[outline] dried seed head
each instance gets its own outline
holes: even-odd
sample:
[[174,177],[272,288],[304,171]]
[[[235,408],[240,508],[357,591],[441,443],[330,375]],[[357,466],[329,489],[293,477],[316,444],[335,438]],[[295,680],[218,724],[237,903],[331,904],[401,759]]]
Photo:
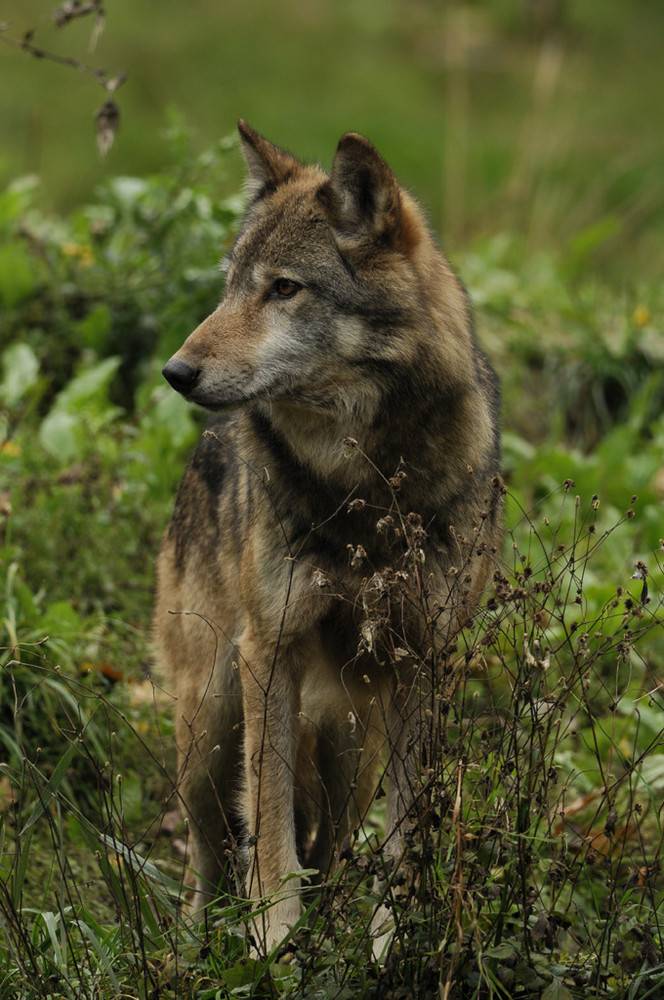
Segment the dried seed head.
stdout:
[[366,551],[362,545],[357,545],[355,548],[351,543],[347,547],[349,552],[350,560],[350,566],[355,569],[360,567],[367,557]]
[[97,144],[100,155],[105,156],[109,151],[114,142],[115,136],[118,130],[120,121],[120,111],[115,101],[109,99],[97,111],[95,115],[95,122],[97,137]]
[[347,510],[349,513],[356,510],[364,509],[366,506],[366,500],[359,498],[351,500],[347,507]]
[[407,477],[405,472],[399,471],[392,477],[388,481],[390,488],[395,492],[399,492],[401,488],[403,482]]

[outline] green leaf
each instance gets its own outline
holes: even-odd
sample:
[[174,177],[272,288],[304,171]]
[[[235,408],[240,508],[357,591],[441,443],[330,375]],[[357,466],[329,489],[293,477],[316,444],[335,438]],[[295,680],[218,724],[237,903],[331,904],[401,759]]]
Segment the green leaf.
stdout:
[[492,958],[504,961],[513,958],[517,950],[514,944],[508,942],[504,942],[500,944],[485,950],[484,955],[487,958]]
[[[60,917],[51,911],[45,911],[39,914],[46,930],[48,938],[50,941],[54,964],[63,971],[67,966],[65,955],[61,947],[60,934],[60,928],[61,924]],[[38,925],[38,920],[35,923],[35,930]]]
[[7,244],[0,248],[0,302],[7,308],[13,308],[28,299],[34,294],[37,285],[34,263],[27,248],[23,243],[16,241]]
[[70,413],[56,409],[50,412],[42,422],[39,431],[39,440],[43,447],[52,455],[65,463],[69,462],[83,454],[85,447],[85,438],[81,431],[80,420]]
[[27,866],[30,858],[30,847],[32,836],[30,832],[25,836],[25,831],[21,834],[20,843],[17,843],[17,858],[13,865],[13,877],[11,883],[12,901],[16,910],[20,912],[23,889],[27,870]]
[[109,306],[105,303],[101,303],[89,312],[77,325],[77,331],[81,343],[96,350],[100,353],[104,353],[106,342],[111,326],[111,314]]
[[544,990],[541,995],[541,1000],[573,1000],[572,994],[562,981],[554,979]]
[[0,385],[0,398],[9,407],[15,406],[36,383],[39,375],[39,362],[33,350],[29,345],[21,343],[14,343],[3,353],[4,380]]
[[[20,835],[22,839],[26,833],[37,821],[41,817],[52,800],[56,795],[62,782],[66,776],[69,765],[76,750],[76,742],[71,742],[60,759],[47,783],[41,789],[39,799],[32,812],[22,829]],[[35,768],[32,775],[36,783],[42,783],[43,775]]]
[[85,370],[70,381],[66,387],[59,393],[55,405],[58,409],[75,410],[83,403],[102,394],[106,394],[109,385],[116,373],[121,362],[120,357],[110,357]]
[[529,990],[534,990],[541,986],[542,981],[542,977],[532,965],[525,962],[520,962],[515,969],[516,979],[519,984]]
[[121,803],[122,815],[125,822],[138,822],[144,812],[144,805],[143,784],[141,778],[135,774],[124,774],[121,786]]
[[144,196],[148,188],[148,182],[139,178],[128,176],[121,176],[112,179],[109,184],[110,189],[122,206],[127,209],[131,208],[140,198]]
[[65,463],[82,458],[90,448],[90,432],[89,419],[85,421],[84,416],[103,415],[103,423],[115,417],[120,411],[108,402],[107,389],[120,364],[120,357],[111,357],[100,362],[73,378],[59,394],[50,412],[43,420],[39,432],[39,439],[43,447],[51,454]]
[[77,917],[76,924],[77,929],[88,938],[97,955],[104,972],[108,975],[114,989],[119,998],[122,994],[122,989],[119,982],[114,973],[113,964],[118,958],[111,949],[101,942],[91,927],[85,922]]
[[6,227],[11,223],[19,221],[32,203],[33,193],[40,183],[38,175],[26,175],[15,180],[8,185],[7,189],[0,194],[0,227]]
[[194,418],[191,407],[187,405],[179,395],[167,387],[165,391],[160,388],[156,396],[156,402],[141,420],[141,431],[156,432],[167,435],[170,447],[174,450],[179,450],[185,445],[193,442],[200,433]]
[[39,630],[43,631],[45,635],[55,635],[59,638],[70,639],[81,631],[81,618],[69,602],[65,601],[59,601],[50,604],[38,626]]
[[[167,894],[176,899],[180,899],[182,895],[182,882],[178,879],[174,879],[163,872],[152,862],[116,838],[97,830],[88,822],[88,826],[105,845],[107,849],[123,859],[137,874],[149,880]],[[79,812],[79,819],[85,819]]]
[[240,992],[242,988],[250,985],[255,982],[257,977],[261,978],[264,973],[264,965],[255,959],[254,958],[244,959],[223,970],[222,975],[224,985],[231,991],[236,991]]

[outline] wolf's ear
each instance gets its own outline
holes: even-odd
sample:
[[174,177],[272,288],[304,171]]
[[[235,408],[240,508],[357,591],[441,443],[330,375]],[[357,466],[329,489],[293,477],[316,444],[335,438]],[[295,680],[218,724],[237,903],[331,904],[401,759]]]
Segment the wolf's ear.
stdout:
[[341,234],[352,237],[383,239],[395,245],[399,243],[402,211],[399,185],[392,171],[369,141],[356,133],[346,133],[339,142],[333,163],[330,179],[320,191],[318,197],[325,208],[331,223]]
[[272,144],[240,119],[238,125],[241,141],[242,150],[248,169],[250,195],[256,198],[284,183],[300,169],[301,163],[289,153]]

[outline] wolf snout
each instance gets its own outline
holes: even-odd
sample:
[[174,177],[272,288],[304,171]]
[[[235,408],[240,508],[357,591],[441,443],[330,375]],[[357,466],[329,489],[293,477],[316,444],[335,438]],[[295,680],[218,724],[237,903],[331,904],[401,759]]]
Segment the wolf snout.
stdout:
[[198,379],[200,373],[200,369],[195,369],[186,362],[178,359],[170,359],[161,371],[164,377],[175,390],[183,394],[187,394],[192,390]]

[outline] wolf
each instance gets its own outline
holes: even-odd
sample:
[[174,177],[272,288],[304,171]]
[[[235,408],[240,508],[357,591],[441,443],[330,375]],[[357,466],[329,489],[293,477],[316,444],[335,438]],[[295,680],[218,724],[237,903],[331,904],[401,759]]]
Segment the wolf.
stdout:
[[225,297],[163,368],[163,376],[185,399],[214,414],[185,473],[159,559],[154,631],[158,663],[175,693],[179,793],[188,819],[193,905],[198,911],[219,894],[235,892],[238,857],[248,898],[271,901],[255,915],[257,941],[268,950],[282,942],[300,917],[301,870],[327,872],[360,826],[380,780],[387,796],[385,850],[398,862],[403,850],[402,826],[421,794],[422,690],[432,691],[438,662],[451,663],[455,637],[474,612],[497,557],[502,519],[497,375],[475,341],[467,296],[432,236],[418,205],[367,138],[351,132],[340,138],[329,174],[272,144],[241,120],[238,127],[248,174],[248,208],[225,263]]

